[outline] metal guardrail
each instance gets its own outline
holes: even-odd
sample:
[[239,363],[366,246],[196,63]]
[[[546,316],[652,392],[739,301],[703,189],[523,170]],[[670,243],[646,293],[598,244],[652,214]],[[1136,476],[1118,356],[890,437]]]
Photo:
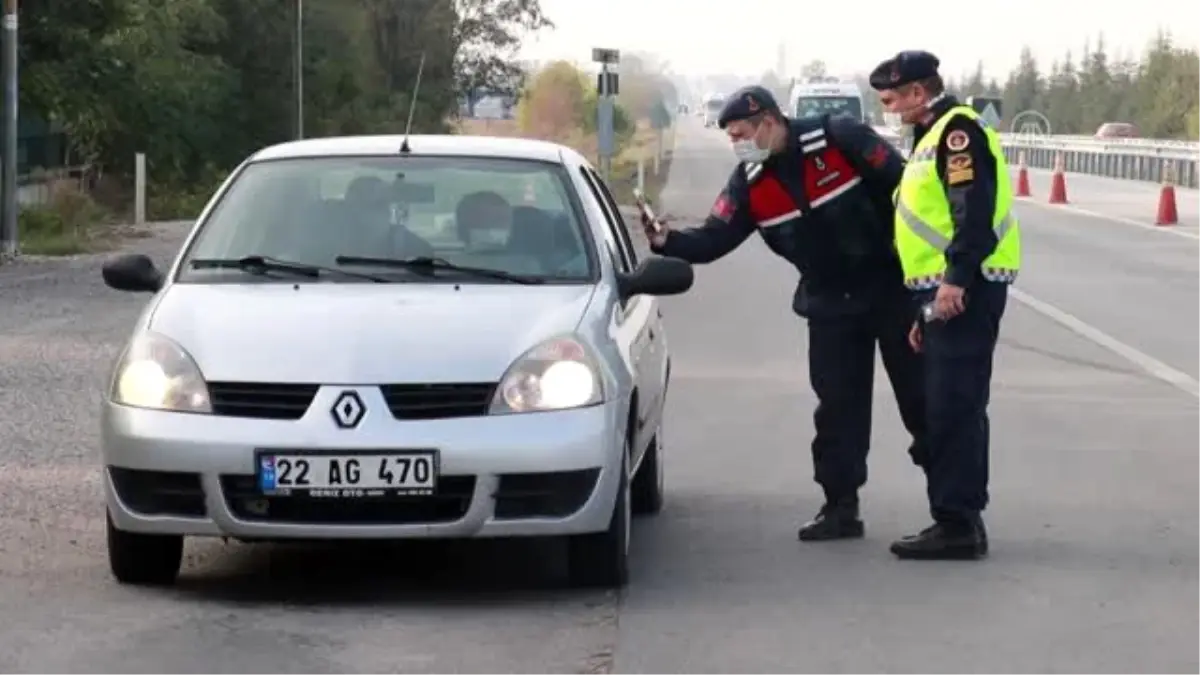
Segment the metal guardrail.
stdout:
[[[1200,187],[1200,143],[1189,141],[1146,139],[1101,139],[1079,136],[1055,136],[1002,133],[1001,138],[1007,161],[1015,167],[1024,158],[1026,165],[1032,168],[1053,169],[1060,160],[1065,171],[1126,180],[1161,182],[1165,176],[1171,176],[1176,185],[1194,188]],[[903,150],[907,150],[907,140],[889,129],[878,128],[879,134]]]

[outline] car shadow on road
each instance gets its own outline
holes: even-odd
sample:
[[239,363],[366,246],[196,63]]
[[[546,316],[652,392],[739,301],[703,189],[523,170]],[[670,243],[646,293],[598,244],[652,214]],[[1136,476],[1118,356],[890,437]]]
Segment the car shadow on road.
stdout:
[[557,541],[509,540],[497,539],[465,541],[273,543],[218,545],[200,565],[187,566],[174,586],[177,592],[195,600],[258,604],[342,606],[371,605],[489,606],[568,600],[601,605],[609,593],[571,588],[566,579],[564,549]]

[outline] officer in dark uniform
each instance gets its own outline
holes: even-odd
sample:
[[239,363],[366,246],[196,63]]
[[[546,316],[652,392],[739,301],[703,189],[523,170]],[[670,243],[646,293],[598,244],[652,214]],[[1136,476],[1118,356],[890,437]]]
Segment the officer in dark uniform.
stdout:
[[927,469],[928,495],[935,524],[916,535],[896,541],[890,550],[901,558],[930,559],[977,558],[987,554],[988,542],[981,515],[988,502],[989,427],[987,413],[994,351],[1010,285],[1020,266],[1019,228],[1008,210],[1013,199],[1008,170],[996,135],[977,114],[945,91],[935,55],[911,50],[881,63],[870,75],[870,85],[879,92],[884,108],[913,129],[913,147],[897,196],[896,243],[906,282],[925,317],[915,322],[909,335],[914,350],[924,352],[929,462]]
[[809,541],[861,537],[865,530],[859,514],[858,490],[865,484],[870,440],[875,349],[877,343],[905,426],[914,438],[909,451],[918,466],[923,466],[924,411],[921,357],[908,346],[907,334],[914,315],[892,244],[893,209],[892,194],[901,177],[905,160],[869,127],[852,118],[823,116],[791,120],[783,115],[768,90],[752,85],[731,95],[717,121],[730,138],[739,162],[701,227],[674,230],[643,220],[653,252],[697,263],[709,263],[731,252],[756,232],[773,252],[792,263],[801,274],[792,309],[808,321],[810,381],[818,402],[814,415],[815,435],[812,448],[816,482],[822,486],[826,501],[816,517],[799,528],[799,539]]

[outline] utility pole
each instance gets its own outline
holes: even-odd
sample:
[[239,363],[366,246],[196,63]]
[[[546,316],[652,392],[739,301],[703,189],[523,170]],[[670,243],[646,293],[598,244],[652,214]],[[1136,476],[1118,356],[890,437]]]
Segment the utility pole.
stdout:
[[293,39],[294,44],[293,67],[293,78],[295,117],[295,139],[304,139],[304,104],[303,59],[303,0],[296,0],[295,23]]
[[18,75],[18,0],[4,0],[3,35],[3,73],[5,84],[5,97],[3,113],[3,147],[0,151],[3,155],[2,197],[0,201],[0,257],[9,257],[15,255],[18,249],[17,159],[18,155],[18,106],[19,98]]
[[615,151],[614,112],[614,99],[619,90],[618,73],[609,71],[609,66],[619,63],[620,53],[616,49],[593,48],[592,53],[593,62],[601,63],[601,70],[597,82],[597,136],[600,174],[604,180],[608,181],[611,167],[611,159]]

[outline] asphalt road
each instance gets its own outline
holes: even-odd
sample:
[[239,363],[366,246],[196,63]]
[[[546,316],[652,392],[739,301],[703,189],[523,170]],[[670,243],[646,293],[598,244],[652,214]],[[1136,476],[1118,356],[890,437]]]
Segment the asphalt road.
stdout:
[[[694,291],[666,302],[675,375],[668,411],[668,508],[659,516],[636,523],[633,582],[622,595],[560,589],[559,557],[548,547],[497,544],[376,547],[288,547],[189,542],[185,574],[175,590],[121,588],[108,577],[96,451],[97,412],[107,369],[143,299],[103,288],[96,257],[0,267],[0,531],[0,672],[1197,672],[1198,400],[1182,389],[1197,376],[1197,260],[1195,240],[1033,204],[1019,210],[1026,238],[1026,268],[1019,287],[1042,312],[1013,301],[1005,321],[993,393],[993,505],[988,514],[993,554],[976,563],[908,563],[892,559],[887,543],[926,524],[923,481],[904,453],[906,442],[882,377],[877,384],[876,440],[864,502],[868,531],[865,541],[800,545],[795,526],[820,506],[808,456],[813,400],[806,383],[804,325],[788,310],[795,273],[753,238],[728,258],[700,269]],[[734,160],[718,134],[684,123],[664,201],[676,215],[703,216]],[[132,245],[165,262],[178,244],[180,228],[168,226]]]

